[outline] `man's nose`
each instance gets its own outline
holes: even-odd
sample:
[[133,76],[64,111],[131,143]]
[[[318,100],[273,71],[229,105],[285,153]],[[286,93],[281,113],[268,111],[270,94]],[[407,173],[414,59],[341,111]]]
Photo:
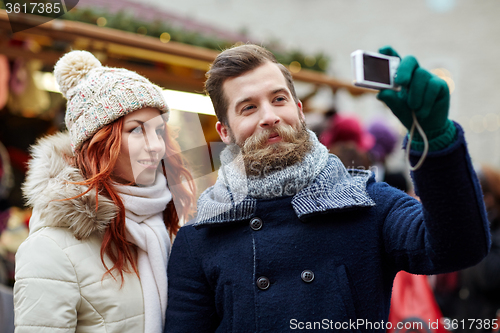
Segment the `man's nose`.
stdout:
[[264,128],[267,128],[275,126],[279,124],[280,120],[280,118],[276,113],[274,109],[271,105],[266,104],[261,107],[261,113],[260,126]]

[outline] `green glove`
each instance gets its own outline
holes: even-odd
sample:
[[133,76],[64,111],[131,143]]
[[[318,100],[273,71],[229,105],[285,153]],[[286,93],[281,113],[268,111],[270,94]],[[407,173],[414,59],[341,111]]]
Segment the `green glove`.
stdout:
[[[448,146],[455,140],[456,132],[456,127],[448,118],[450,99],[450,95],[447,83],[435,75],[427,71],[420,67],[416,59],[412,56],[407,56],[401,62],[395,78],[395,83],[401,86],[401,90],[397,91],[386,89],[381,90],[376,97],[387,104],[387,105],[409,131],[413,123],[412,111],[414,111],[419,124],[425,133],[429,142],[429,150],[434,151],[442,149]],[[412,144],[412,148],[420,151],[424,151],[422,138],[416,130]],[[400,57],[389,45],[380,49],[379,52],[386,55]]]

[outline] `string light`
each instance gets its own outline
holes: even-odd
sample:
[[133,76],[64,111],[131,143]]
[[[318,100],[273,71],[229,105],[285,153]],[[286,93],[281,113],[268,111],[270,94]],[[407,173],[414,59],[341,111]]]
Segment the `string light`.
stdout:
[[289,66],[289,69],[291,73],[298,73],[301,69],[301,65],[300,63],[296,61],[292,61]]
[[160,36],[160,41],[164,43],[168,43],[170,41],[171,37],[171,35],[167,32],[163,32]]
[[483,125],[485,129],[491,132],[496,131],[498,128],[499,123],[499,119],[498,115],[491,113],[490,113],[483,117]]
[[451,95],[455,89],[455,83],[453,79],[450,71],[444,68],[437,68],[430,71],[437,76],[445,81],[448,85],[449,91]]
[[99,27],[103,27],[106,26],[107,22],[107,19],[104,17],[99,17],[96,22],[96,23]]
[[311,67],[315,65],[316,63],[316,58],[312,56],[307,56],[304,58],[304,62],[306,66]]
[[471,117],[469,121],[469,125],[471,129],[474,133],[482,133],[485,129],[483,119],[484,118],[480,115],[475,115]]
[[319,66],[321,70],[326,71],[328,66],[328,61],[325,59],[320,59],[318,63],[318,67]]

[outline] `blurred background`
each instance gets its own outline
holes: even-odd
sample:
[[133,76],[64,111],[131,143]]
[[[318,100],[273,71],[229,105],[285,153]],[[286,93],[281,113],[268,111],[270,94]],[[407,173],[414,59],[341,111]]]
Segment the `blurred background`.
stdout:
[[[322,142],[342,159],[346,167],[372,169],[377,178],[412,194],[407,163],[400,147],[406,131],[386,106],[375,98],[377,92],[352,86],[350,53],[358,49],[377,51],[381,46],[390,45],[403,57],[410,54],[416,56],[421,66],[446,80],[451,92],[450,118],[463,125],[473,162],[479,168],[487,166],[495,173],[500,166],[500,67],[498,57],[500,53],[500,0],[307,0],[189,0],[175,1],[153,0],[70,0],[59,2],[63,12],[40,15],[6,13],[14,3],[29,5],[29,1],[0,0],[0,254],[5,264],[0,267],[0,283],[13,284],[13,257],[18,245],[26,236],[30,211],[25,208],[20,189],[29,157],[28,149],[38,137],[64,129],[65,104],[52,75],[54,63],[65,53],[76,48],[92,51],[105,66],[128,68],[138,72],[164,88],[172,113],[170,124],[178,129],[180,142],[186,157],[191,161],[200,192],[214,182],[219,164],[217,154],[223,147],[214,127],[216,121],[210,101],[203,93],[204,75],[218,52],[234,44],[251,42],[268,47],[293,74],[298,94],[304,104],[307,125],[319,135]],[[55,3],[61,0],[40,0],[46,3]]]
[[[496,55],[500,54],[500,1],[486,0],[478,2],[463,0],[419,0],[415,1],[385,0],[362,1],[322,0],[301,1],[297,0],[199,0],[169,1],[149,0],[148,3],[185,17],[203,22],[233,32],[245,32],[251,41],[265,45],[275,42],[290,50],[299,50],[306,55],[323,54],[330,60],[325,73],[339,79],[351,81],[350,53],[357,49],[375,51],[383,45],[391,45],[403,56],[410,54],[415,55],[423,67],[434,70],[449,81],[452,94],[451,118],[458,121],[465,129],[474,162],[500,165],[500,149],[491,149],[500,145],[500,102],[496,93],[500,87],[500,66]],[[378,113],[385,114],[386,109],[369,94],[354,99],[340,89],[333,99],[339,111],[353,112],[366,120]],[[316,111],[326,109],[331,100],[325,97],[314,106]]]

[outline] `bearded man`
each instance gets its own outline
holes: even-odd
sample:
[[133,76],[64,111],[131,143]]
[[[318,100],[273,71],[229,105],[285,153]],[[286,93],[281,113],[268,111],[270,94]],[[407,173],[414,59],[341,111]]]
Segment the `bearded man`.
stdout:
[[[446,83],[420,68],[414,57],[405,57],[398,70],[396,82],[402,86],[401,92],[381,91],[378,96],[407,127],[412,128],[412,109],[429,141],[429,152],[423,155],[423,135],[411,137],[411,161],[422,166],[411,174],[421,202],[384,183],[376,183],[370,171],[346,169],[336,156],[332,155],[305,126],[301,103],[297,97],[290,72],[266,49],[254,45],[243,45],[226,50],[218,55],[207,75],[206,90],[214,105],[218,119],[216,128],[226,147],[221,154],[221,166],[216,184],[200,195],[196,220],[180,229],[173,246],[168,269],[169,291],[166,332],[282,332],[299,329],[311,330],[386,331],[392,285],[396,273],[402,270],[416,274],[434,274],[457,270],[475,264],[487,254],[490,240],[487,221],[479,185],[468,155],[462,130],[459,125],[448,120],[449,96]],[[395,50],[387,48],[381,51],[396,56]]]

